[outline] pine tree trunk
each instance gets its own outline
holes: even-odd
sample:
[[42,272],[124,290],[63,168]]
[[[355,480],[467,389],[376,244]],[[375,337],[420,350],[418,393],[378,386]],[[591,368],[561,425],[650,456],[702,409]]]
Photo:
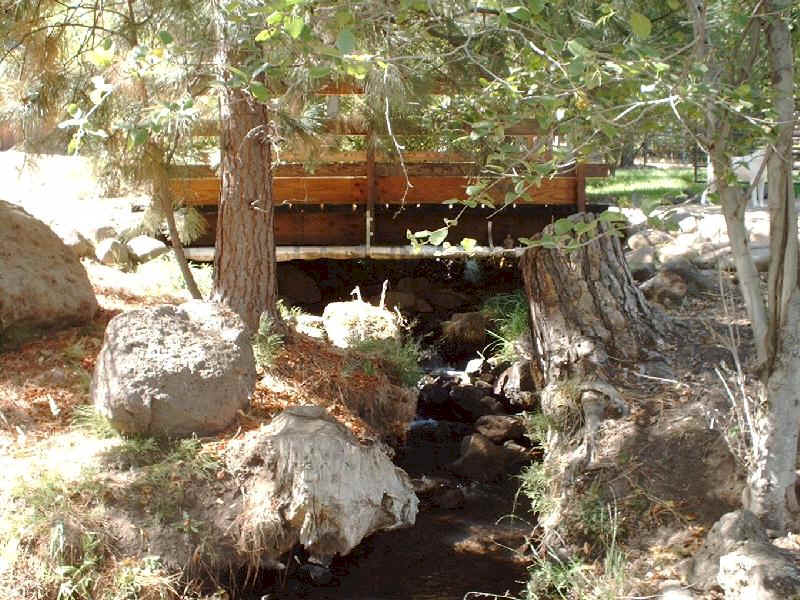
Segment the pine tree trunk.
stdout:
[[[273,230],[273,210],[271,164],[271,129],[266,106],[257,102],[244,90],[225,86],[220,93],[220,131],[222,183],[215,246],[214,277],[214,298],[225,303],[241,316],[248,327],[253,331],[257,329],[261,313],[265,312],[276,322],[280,322],[276,301],[276,260]],[[217,61],[221,77],[227,79],[226,65],[235,64],[223,22],[220,28],[220,45]]]
[[[610,357],[625,361],[636,361],[642,357],[644,348],[657,344],[667,327],[666,319],[651,308],[635,284],[629,270],[618,238],[609,234],[605,223],[598,223],[598,236],[591,242],[572,252],[533,246],[524,253],[520,264],[530,305],[533,355],[533,374],[536,385],[541,389],[549,383],[602,369]],[[569,218],[589,223],[595,216],[580,214]],[[551,226],[542,233],[552,233]]]

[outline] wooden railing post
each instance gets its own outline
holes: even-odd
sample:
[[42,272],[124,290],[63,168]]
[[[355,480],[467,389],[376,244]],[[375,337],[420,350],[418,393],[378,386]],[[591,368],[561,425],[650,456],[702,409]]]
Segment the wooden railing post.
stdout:
[[367,204],[365,214],[365,245],[368,256],[371,247],[371,243],[374,232],[374,209],[377,197],[377,184],[375,158],[375,145],[376,147],[374,132],[370,129],[367,139],[366,152],[367,192]]
[[583,162],[578,162],[575,167],[576,189],[576,198],[577,212],[581,213],[586,211],[586,166]]

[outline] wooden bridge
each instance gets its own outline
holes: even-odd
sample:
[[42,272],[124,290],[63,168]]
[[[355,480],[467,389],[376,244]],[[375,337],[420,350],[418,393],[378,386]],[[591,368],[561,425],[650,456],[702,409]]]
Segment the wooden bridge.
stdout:
[[[445,220],[455,218],[462,206],[452,201],[468,199],[467,186],[473,183],[476,166],[455,156],[435,153],[414,153],[404,156],[404,165],[356,153],[330,156],[310,174],[300,163],[284,163],[274,170],[275,237],[279,260],[322,258],[410,258],[459,253],[459,241],[465,237],[477,239],[479,255],[508,253],[509,240],[530,236],[555,219],[586,208],[585,186],[587,177],[607,176],[609,170],[605,164],[578,164],[542,181],[540,186],[529,189],[519,200],[501,210],[485,207],[468,208],[458,219],[458,224],[451,227],[448,239],[453,246],[449,249],[428,247],[415,254],[409,246],[407,232],[439,229]],[[200,209],[209,223],[208,233],[187,250],[189,257],[200,260],[212,258],[221,180],[206,168],[186,167],[176,171],[170,185],[177,200]],[[500,207],[510,185],[508,181],[495,180],[487,192]]]

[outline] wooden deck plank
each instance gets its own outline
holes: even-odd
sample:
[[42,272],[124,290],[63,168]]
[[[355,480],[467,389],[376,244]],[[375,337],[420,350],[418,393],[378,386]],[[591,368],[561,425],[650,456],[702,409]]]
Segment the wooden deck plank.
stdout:
[[[345,205],[350,204],[363,205],[367,203],[368,179],[361,176],[325,176],[321,177],[274,177],[273,182],[273,196],[276,203]],[[377,202],[384,204],[440,204],[451,199],[463,200],[467,198],[466,189],[473,179],[462,176],[410,176],[408,188],[404,175],[377,177]],[[549,204],[556,205],[575,204],[577,200],[576,177],[559,177],[544,179],[539,187],[529,189],[521,203],[529,204]],[[172,179],[170,183],[172,191],[179,200],[190,205],[215,205],[219,202],[220,180],[214,177]],[[500,180],[487,191],[497,201],[502,202],[508,185]]]

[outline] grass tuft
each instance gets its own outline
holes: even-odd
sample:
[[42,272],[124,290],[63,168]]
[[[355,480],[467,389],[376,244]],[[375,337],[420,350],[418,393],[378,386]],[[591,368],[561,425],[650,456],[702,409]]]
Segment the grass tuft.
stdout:
[[357,342],[350,348],[364,359],[360,369],[367,374],[374,374],[376,370],[376,365],[380,365],[391,381],[407,387],[414,387],[422,376],[422,370],[420,366],[422,351],[420,342],[415,339],[402,340],[394,337],[383,339],[367,339]]
[[517,346],[519,340],[530,333],[529,307],[526,295],[521,289],[509,294],[502,294],[490,297],[483,304],[482,311],[494,325],[494,329],[488,332],[495,340],[489,347],[489,352],[495,356],[506,362],[513,362],[520,358]]

